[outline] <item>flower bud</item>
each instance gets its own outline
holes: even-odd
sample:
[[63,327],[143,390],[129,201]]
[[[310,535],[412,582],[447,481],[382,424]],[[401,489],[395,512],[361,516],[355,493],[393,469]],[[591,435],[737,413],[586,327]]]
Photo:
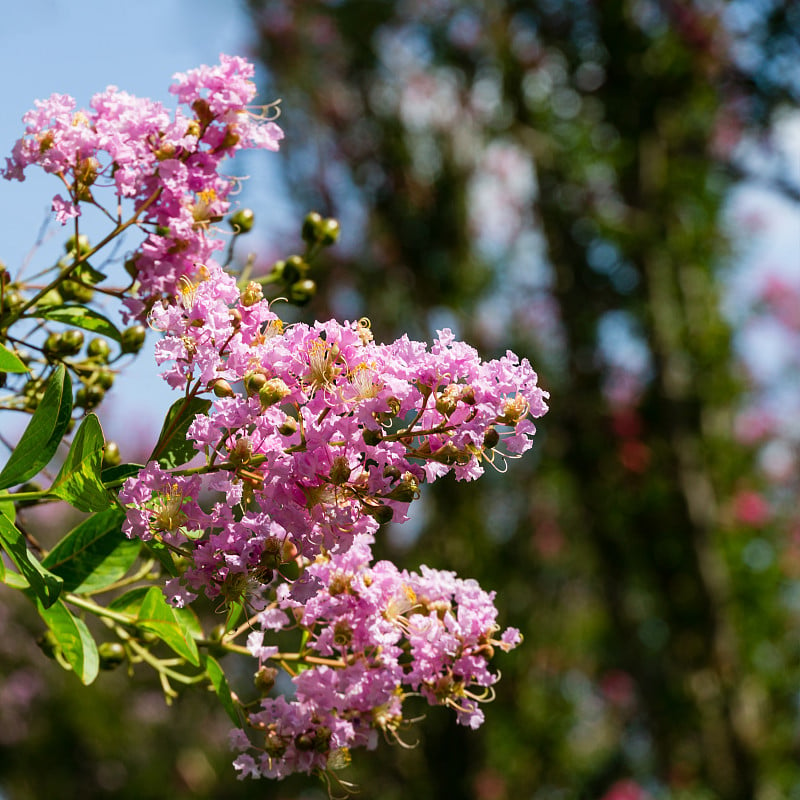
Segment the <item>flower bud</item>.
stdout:
[[331,481],[335,486],[340,486],[346,483],[349,479],[352,471],[345,456],[337,456],[333,461],[329,475]]
[[229,382],[225,379],[219,378],[212,383],[210,388],[212,389],[215,396],[219,398],[226,397],[233,397],[235,393]]
[[250,281],[245,290],[241,292],[241,304],[246,307],[250,307],[260,302],[263,298],[263,293],[261,285],[255,281]]
[[0,310],[5,311],[13,311],[24,303],[24,299],[20,292],[14,289],[7,289],[3,292],[2,299],[2,304]]
[[529,404],[522,395],[518,394],[512,398],[508,398],[505,402],[503,406],[502,414],[497,417],[497,422],[503,424],[511,426],[516,426],[518,422],[528,414],[529,410]]
[[452,442],[448,441],[430,455],[431,460],[448,465],[452,465],[458,462],[459,451]]
[[51,360],[59,354],[60,346],[60,335],[56,333],[50,333],[43,344],[43,353],[48,360]]
[[74,234],[70,236],[65,244],[65,251],[69,254],[85,255],[90,252],[91,248],[88,236],[81,234],[76,237]]
[[329,727],[320,725],[315,731],[314,750],[319,753],[326,753],[330,748],[330,743],[332,736],[332,732]]
[[302,733],[295,736],[294,743],[298,751],[305,752],[313,750],[315,746],[315,741],[313,735],[310,733]]
[[444,416],[448,417],[456,410],[461,394],[461,390],[459,386],[455,384],[449,384],[436,399],[435,404],[437,411]]
[[365,444],[369,446],[376,446],[383,440],[383,434],[381,430],[364,429],[362,433],[362,437]]
[[104,448],[102,464],[104,468],[109,467],[118,466],[121,462],[121,456],[119,447],[117,443],[113,441],[106,441]]
[[229,312],[229,318],[232,326],[236,331],[240,327],[242,320],[242,316],[241,312],[237,309],[231,309]]
[[287,416],[282,424],[278,429],[278,432],[283,436],[290,436],[296,432],[298,428],[298,423],[294,418]]
[[121,347],[122,353],[130,354],[139,352],[144,344],[146,336],[146,330],[143,325],[137,324],[123,330],[121,336]]
[[278,670],[274,668],[265,666],[261,666],[255,674],[254,679],[255,686],[262,696],[268,694],[274,686],[278,674]]
[[259,389],[258,394],[262,410],[264,410],[270,406],[281,401],[292,392],[282,378],[273,378],[266,381],[266,383]]
[[249,398],[250,397],[256,395],[266,384],[268,379],[264,373],[260,371],[253,371],[245,373],[243,381],[245,390]]
[[399,480],[401,477],[401,472],[399,468],[393,465],[385,465],[383,472],[383,476],[392,480],[393,481]]
[[339,237],[340,233],[340,225],[337,219],[331,218],[326,218],[321,224],[318,229],[319,242],[323,246],[329,246],[335,244]]
[[310,211],[303,221],[303,227],[302,231],[303,241],[313,245],[317,240],[317,231],[322,221],[322,215],[315,211]]
[[250,461],[252,454],[252,444],[249,437],[244,436],[237,439],[229,454],[229,459],[234,466],[242,466]]
[[107,369],[102,369],[95,372],[95,383],[106,390],[110,389],[114,382],[115,378],[115,374],[111,371]]
[[496,447],[500,440],[500,435],[494,427],[490,426],[486,430],[484,434],[483,443],[484,448],[492,450],[495,446]]
[[303,279],[292,284],[289,288],[289,301],[294,304],[302,306],[308,303],[316,293],[316,283],[310,279]]
[[278,262],[283,265],[280,273],[283,281],[287,284],[292,284],[298,281],[306,275],[309,269],[309,265],[299,255],[292,255],[283,262]]
[[111,348],[106,340],[102,338],[96,337],[91,340],[87,347],[87,355],[91,358],[102,363],[107,363],[111,352]]
[[376,506],[365,504],[363,506],[364,512],[375,519],[380,524],[384,524],[390,522],[392,519],[394,514],[393,509],[389,506],[381,504]]
[[63,356],[74,355],[80,351],[84,342],[84,335],[81,330],[70,329],[65,331],[60,335],[59,350],[59,354]]
[[418,480],[410,473],[406,472],[401,480],[386,497],[399,502],[410,503],[420,497]]
[[104,642],[98,645],[99,664],[100,669],[109,671],[118,668],[127,658],[127,653],[123,645],[118,642]]
[[105,395],[105,390],[96,384],[89,384],[78,389],[75,396],[75,405],[82,408],[89,410],[99,405],[102,401]]
[[249,232],[252,228],[254,224],[254,212],[248,208],[244,208],[238,210],[229,217],[229,224],[236,235]]

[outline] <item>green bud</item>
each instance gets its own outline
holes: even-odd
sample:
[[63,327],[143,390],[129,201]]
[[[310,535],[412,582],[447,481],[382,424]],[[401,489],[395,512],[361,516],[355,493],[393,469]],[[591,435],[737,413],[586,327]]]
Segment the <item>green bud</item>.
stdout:
[[340,234],[340,225],[337,219],[331,218],[327,218],[320,224],[318,236],[321,246],[330,246],[336,243]]
[[294,743],[297,750],[307,752],[313,750],[315,746],[315,741],[313,735],[309,733],[302,733],[295,736]]
[[287,416],[283,423],[278,429],[279,433],[284,436],[289,436],[295,433],[298,429],[298,425],[297,421],[293,418]]
[[94,372],[94,382],[106,390],[110,389],[113,384],[115,379],[115,374],[110,370],[102,369]]
[[67,356],[77,354],[83,346],[84,342],[84,335],[82,331],[75,329],[70,329],[63,332],[60,337],[59,351],[61,355]]
[[235,393],[229,382],[221,378],[216,380],[212,383],[211,387],[215,396],[219,398],[226,397],[233,397]]
[[281,277],[286,284],[291,284],[295,283],[305,276],[309,269],[309,265],[299,255],[292,255],[283,262]]
[[241,302],[243,306],[248,307],[255,305],[263,299],[263,293],[261,285],[255,281],[250,281],[244,291],[241,292]]
[[146,330],[143,325],[138,324],[123,330],[121,336],[121,349],[123,353],[137,353],[142,347],[145,341],[146,335]]
[[316,293],[316,285],[314,281],[310,279],[303,279],[292,284],[289,288],[289,301],[296,305],[306,305]]
[[74,234],[69,238],[65,244],[65,251],[69,254],[77,253],[79,255],[86,255],[91,249],[89,238],[85,235],[81,234],[76,238]]
[[104,642],[98,645],[99,662],[100,669],[109,671],[115,669],[127,660],[127,653],[123,645],[118,642]]
[[262,410],[281,401],[291,393],[291,391],[285,382],[280,378],[273,378],[266,381],[264,385],[258,390],[259,399]]
[[383,440],[383,435],[382,430],[364,429],[362,435],[365,444],[369,446],[376,446]]
[[492,450],[500,441],[500,436],[496,429],[490,426],[490,427],[486,429],[483,440],[483,447]]
[[102,338],[96,337],[91,340],[87,347],[87,354],[90,358],[103,363],[107,363],[111,352],[111,348],[106,340]]
[[66,300],[72,300],[81,303],[86,303],[90,302],[94,294],[94,290],[90,287],[86,286],[79,282],[69,279],[65,279],[59,283],[58,287],[61,295]]
[[121,462],[121,456],[119,447],[117,443],[113,441],[108,441],[105,443],[102,464],[103,468],[118,466]]
[[312,211],[306,215],[302,227],[302,240],[312,245],[318,241],[318,236],[317,232],[323,220],[322,216],[318,212]]
[[248,208],[244,208],[238,210],[229,217],[229,223],[235,234],[240,234],[249,232],[252,228],[254,224],[254,212]]
[[7,289],[3,292],[2,301],[2,311],[13,311],[24,303],[24,299],[20,292],[14,289]]
[[89,384],[78,389],[75,396],[75,405],[88,410],[95,408],[101,403],[105,395],[105,390],[100,386],[96,384]]
[[262,696],[266,695],[273,689],[278,674],[278,670],[274,668],[265,666],[261,666],[255,674],[254,679],[254,684]]
[[50,360],[56,357],[60,351],[60,334],[54,333],[50,333],[43,344],[43,351],[46,358]]
[[250,397],[256,395],[266,384],[268,379],[263,372],[252,371],[245,374],[243,381],[245,390],[249,398]]
[[391,507],[382,504],[377,506],[363,505],[364,512],[375,519],[380,524],[384,524],[391,521],[394,513]]
[[410,473],[406,473],[403,478],[392,490],[387,496],[390,499],[405,503],[410,503],[419,498],[420,494],[418,481]]

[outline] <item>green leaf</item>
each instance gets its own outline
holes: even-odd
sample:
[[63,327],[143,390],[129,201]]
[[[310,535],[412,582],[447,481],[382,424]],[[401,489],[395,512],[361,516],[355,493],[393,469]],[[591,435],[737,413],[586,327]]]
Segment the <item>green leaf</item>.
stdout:
[[40,472],[51,460],[69,424],[72,407],[72,388],[70,379],[63,365],[59,365],[49,380],[42,399],[22,437],[0,474],[0,489],[25,482]]
[[144,467],[144,465],[129,463],[106,468],[102,471],[101,476],[102,482],[107,485],[112,484],[120,485],[127,478],[138,474]]
[[121,509],[115,507],[93,515],[82,522],[65,536],[50,552],[41,564],[64,581],[64,590],[78,593],[92,592],[105,588],[123,577],[137,560],[141,547],[141,541],[127,538],[121,531],[121,524],[126,516]]
[[114,600],[107,607],[113,611],[124,614],[129,614],[134,617],[138,617],[139,611],[145,596],[151,587],[143,586],[130,590]]
[[121,342],[121,334],[111,321],[102,315],[82,305],[63,305],[37,309],[37,317],[81,328],[111,339],[119,343]]
[[21,574],[27,581],[33,593],[43,606],[47,608],[55,603],[61,591],[62,585],[62,579],[45,569],[26,546],[23,535],[4,514],[0,514],[0,544]]
[[57,477],[49,491],[72,505],[79,510],[87,512],[107,509],[113,502],[109,492],[102,483],[101,474],[104,443],[104,437],[98,418],[93,414],[89,414],[83,421],[74,437],[72,445],[65,461]]
[[99,658],[96,644],[83,620],[74,616],[61,600],[47,608],[37,601],[37,605],[40,615],[52,632],[65,658],[83,684],[88,685],[97,677],[99,667]]
[[16,511],[13,500],[7,495],[0,499],[0,514],[4,515],[10,522],[14,523],[16,518]]
[[212,656],[205,656],[204,661],[204,666],[209,679],[223,707],[234,724],[239,728],[242,724],[237,712],[225,674],[217,661]]
[[19,359],[15,353],[10,350],[4,345],[0,344],[0,372],[15,373],[23,373],[29,371],[28,367]]
[[174,403],[168,411],[157,443],[148,461],[157,460],[160,466],[167,469],[178,467],[184,464],[197,454],[193,442],[187,439],[187,431],[196,414],[205,414],[211,406],[211,400],[198,398],[182,398]]
[[172,577],[176,577],[178,573],[172,551],[162,542],[155,539],[151,539],[144,543],[144,548],[147,553],[158,561],[166,573]]
[[174,651],[194,666],[200,666],[199,654],[193,637],[186,623],[172,606],[168,605],[159,587],[150,587],[145,596],[140,608],[137,623],[141,627],[154,633]]

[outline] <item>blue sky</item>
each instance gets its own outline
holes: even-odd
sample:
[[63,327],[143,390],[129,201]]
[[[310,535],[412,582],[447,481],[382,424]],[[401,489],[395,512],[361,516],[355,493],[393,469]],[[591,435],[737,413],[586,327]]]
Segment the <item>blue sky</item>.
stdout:
[[[0,164],[22,132],[21,116],[38,100],[55,92],[72,95],[81,107],[87,105],[92,95],[112,84],[135,95],[152,97],[173,106],[168,90],[173,74],[204,63],[217,63],[220,53],[247,55],[248,21],[238,0],[135,0],[31,0],[5,4],[0,32],[0,73],[3,77],[3,111],[0,120]],[[159,377],[151,355],[151,346],[117,382],[101,412],[107,438],[134,441],[155,436],[166,409],[176,396]],[[0,258],[14,272],[30,252],[42,223],[48,216],[50,200],[60,189],[55,178],[30,170],[24,183],[0,181],[0,211],[3,234],[0,244]],[[54,222],[49,229],[52,239],[33,254],[32,266],[52,264],[67,235]],[[247,173],[270,168],[255,157],[278,159],[280,155],[257,153],[244,166]],[[264,181],[250,181],[262,187]]]

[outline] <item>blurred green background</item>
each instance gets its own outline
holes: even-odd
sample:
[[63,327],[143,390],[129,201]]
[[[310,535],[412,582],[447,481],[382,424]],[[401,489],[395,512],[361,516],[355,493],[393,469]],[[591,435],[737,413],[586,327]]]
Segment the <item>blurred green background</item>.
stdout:
[[[318,267],[319,294],[303,313],[309,318],[368,316],[379,342],[406,332],[419,339],[448,326],[490,358],[510,349],[531,359],[552,399],[531,453],[466,486],[447,479],[428,490],[408,525],[383,530],[378,553],[403,565],[451,569],[497,591],[502,623],[522,629],[525,645],[495,661],[503,676],[481,731],[463,730],[442,709],[429,712],[414,750],[382,744],[375,754],[357,752],[348,774],[366,799],[727,800],[800,798],[800,526],[797,513],[797,429],[778,413],[797,401],[800,330],[800,233],[767,264],[759,264],[759,232],[772,221],[733,202],[744,186],[772,194],[794,213],[800,196],[800,168],[776,137],[798,113],[800,5],[765,0],[560,2],[556,0],[250,0],[245,9],[251,53],[263,66],[262,98],[281,97],[286,138],[272,183],[247,189],[273,239],[262,265],[296,247],[302,215],[311,208],[342,220],[343,238]],[[0,606],[0,798],[323,798],[324,786],[308,777],[277,784],[236,782],[225,745],[228,724],[210,696],[182,696],[171,710],[146,678],[105,675],[89,690],[45,660],[19,626],[36,622]],[[774,338],[744,335],[766,317]],[[744,282],[737,271],[748,258],[755,265]]]

